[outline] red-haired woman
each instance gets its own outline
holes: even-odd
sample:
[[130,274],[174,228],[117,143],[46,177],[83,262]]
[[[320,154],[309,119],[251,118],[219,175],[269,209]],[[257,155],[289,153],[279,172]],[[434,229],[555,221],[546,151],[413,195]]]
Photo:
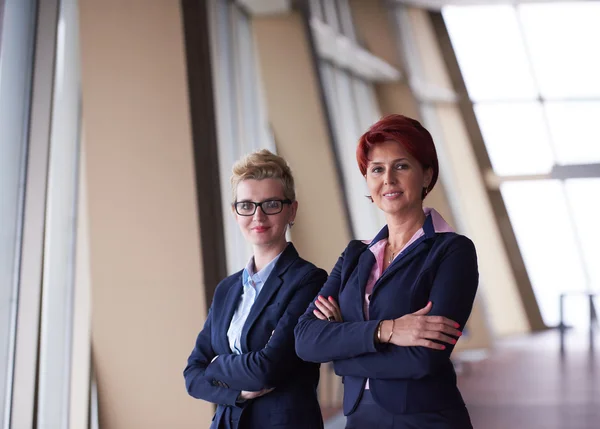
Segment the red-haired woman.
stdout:
[[439,169],[435,147],[430,134],[419,122],[401,115],[390,115],[374,124],[360,139],[357,150],[358,165],[367,183],[372,203],[385,213],[387,224],[370,242],[351,241],[339,259],[318,296],[301,318],[295,330],[297,355],[306,361],[319,362],[333,361],[335,372],[344,378],[344,412],[347,416],[347,428],[440,429],[472,429],[469,416],[456,385],[456,375],[449,357],[470,314],[478,283],[477,253],[471,240],[454,232],[435,209],[423,208],[423,200],[435,185]]

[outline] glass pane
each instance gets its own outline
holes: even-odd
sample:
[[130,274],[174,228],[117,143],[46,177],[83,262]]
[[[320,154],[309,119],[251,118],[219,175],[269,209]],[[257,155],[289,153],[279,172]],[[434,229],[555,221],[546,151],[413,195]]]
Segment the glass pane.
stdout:
[[600,228],[598,228],[598,218],[600,211],[600,179],[571,179],[566,181],[566,188],[569,202],[573,215],[582,254],[588,273],[590,288],[600,292],[600,248],[598,244],[600,241]]
[[600,162],[600,130],[597,125],[598,118],[600,118],[600,102],[563,102],[549,103],[545,105],[548,122],[558,164],[583,164]]
[[374,89],[372,84],[361,79],[357,78],[352,78],[352,84],[354,93],[353,93],[358,116],[360,133],[365,132],[370,126],[381,118],[381,113],[377,101]]
[[475,111],[484,139],[485,143],[494,171],[499,175],[545,174],[550,171],[554,163],[553,153],[549,141],[545,119],[540,103],[508,103],[492,104],[486,103],[475,105]]
[[325,20],[328,25],[333,28],[336,33],[340,33],[341,31],[338,13],[335,1],[328,0],[330,1],[323,1],[324,13]]
[[309,0],[309,8],[311,17],[316,18],[322,21],[324,21],[324,15],[321,0]]
[[256,74],[256,68],[253,35],[249,16],[237,7],[232,7],[233,27],[237,37],[233,41],[235,45],[237,81],[239,85],[239,96],[238,100],[241,119],[241,133],[244,137],[245,145],[243,153],[254,151],[264,147],[269,142],[265,141],[262,111],[259,104],[258,81]]
[[506,5],[500,6],[452,7],[443,8],[443,14],[454,49],[471,99],[476,101],[506,99],[534,99],[538,94],[531,74],[514,7]]
[[[563,184],[556,180],[544,180],[546,181],[510,182],[502,185],[501,190],[520,249],[545,323],[551,326],[557,325],[559,320],[559,295],[563,292],[584,290],[586,283],[585,276],[568,208]],[[585,325],[588,319],[584,311],[568,305],[565,316],[568,324]]]
[[[355,151],[358,137],[367,129],[363,129],[360,114],[373,118],[378,112],[368,112],[368,107],[372,101],[363,98],[363,96],[368,95],[368,91],[358,94],[353,94],[352,89],[356,81],[348,73],[321,61],[320,69],[329,112],[335,136],[336,155],[343,174],[343,181],[351,217],[355,238],[364,239],[369,239],[373,237],[383,224],[377,208],[367,200],[368,190],[366,183],[356,164]],[[362,104],[360,112],[354,108]]]
[[598,55],[598,43],[600,39],[600,2],[573,2],[571,3],[541,4],[520,5],[518,9],[523,26],[523,31],[535,72],[541,94],[546,98],[559,97],[600,97],[600,55]]
[[356,42],[356,35],[352,17],[351,7],[350,6],[348,0],[337,0],[337,8],[339,13],[339,17],[343,34],[352,40]]
[[335,125],[336,144],[338,159],[343,171],[345,188],[352,221],[355,238],[362,239],[369,239],[375,236],[381,226],[376,214],[374,205],[367,200],[368,190],[366,183],[356,164],[356,143],[363,130],[359,128],[359,114],[355,107],[357,103],[353,99],[351,78],[348,73],[337,68],[332,68],[337,98],[337,110],[332,113],[336,116]]
[[19,269],[24,193],[24,185],[23,180],[26,162],[27,144],[26,124],[29,120],[32,59],[35,29],[35,5],[33,0],[11,0],[4,6],[4,1],[0,0],[0,428],[8,429],[13,380]]

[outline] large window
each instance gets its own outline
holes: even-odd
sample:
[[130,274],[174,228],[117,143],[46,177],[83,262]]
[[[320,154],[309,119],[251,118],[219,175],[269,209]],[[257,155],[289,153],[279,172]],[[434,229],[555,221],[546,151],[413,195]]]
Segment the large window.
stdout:
[[[600,2],[571,2],[489,6],[448,7],[442,11],[489,155],[496,181],[500,187],[544,320],[549,326],[558,325],[558,294],[568,292],[600,290],[599,249],[594,243],[600,242],[600,230],[592,224],[597,217],[600,191],[600,133],[596,123],[600,112],[600,56],[595,54],[600,36]],[[567,324],[588,323],[587,307],[574,298],[568,302],[566,312]]]
[[369,193],[366,183],[357,166],[355,153],[358,139],[363,132],[381,117],[374,86],[376,82],[397,80],[400,76],[398,71],[360,46],[354,25],[348,0],[315,0],[310,2],[310,23],[319,57],[319,67],[333,133],[336,154],[342,177],[354,238],[363,239],[372,239],[385,222],[383,215],[366,197]]

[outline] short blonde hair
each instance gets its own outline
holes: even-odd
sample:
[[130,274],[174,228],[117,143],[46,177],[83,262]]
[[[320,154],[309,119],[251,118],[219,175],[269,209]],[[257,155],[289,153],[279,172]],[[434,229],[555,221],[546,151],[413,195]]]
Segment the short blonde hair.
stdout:
[[263,149],[247,155],[235,163],[232,169],[232,173],[231,180],[233,203],[235,203],[237,198],[237,186],[241,181],[250,179],[259,180],[271,178],[279,180],[283,186],[284,197],[294,202],[296,197],[294,179],[290,167],[284,159],[266,149]]

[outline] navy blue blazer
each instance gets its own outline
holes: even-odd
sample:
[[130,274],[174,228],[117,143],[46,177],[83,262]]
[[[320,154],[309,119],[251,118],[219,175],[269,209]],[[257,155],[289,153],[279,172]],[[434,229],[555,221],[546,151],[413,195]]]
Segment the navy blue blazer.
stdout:
[[[321,428],[323,424],[316,391],[319,377],[319,365],[305,362],[297,357],[294,347],[294,329],[299,317],[313,299],[327,278],[325,271],[300,258],[293,245],[289,243],[260,292],[243,327],[241,338],[242,355],[232,354],[228,340],[227,331],[242,294],[242,270],[226,278],[217,286],[205,324],[197,339],[184,372],[187,391],[191,396],[218,404],[211,428],[240,428],[277,427],[293,429]],[[275,387],[273,391],[259,398],[241,403],[235,402],[241,391],[258,391],[266,387]]]
[[[464,403],[456,385],[456,375],[449,357],[454,347],[447,345],[443,351],[420,347],[401,347],[389,344],[375,344],[376,327],[381,320],[394,319],[421,309],[431,300],[434,306],[428,315],[442,315],[459,323],[462,330],[470,314],[478,284],[477,258],[474,245],[468,238],[454,233],[435,233],[430,215],[423,227],[425,234],[399,255],[374,285],[369,307],[370,320],[365,320],[363,312],[365,289],[375,258],[368,245],[360,241],[351,241],[339,259],[319,295],[335,297],[340,307],[344,322],[331,322],[318,320],[312,312],[315,307],[313,302],[299,321],[295,329],[297,353],[302,359],[313,362],[333,361],[335,373],[343,377],[344,387],[344,413],[349,416],[356,408],[368,378],[373,399],[382,407],[394,414],[414,413],[462,407]],[[372,243],[388,236],[387,225],[380,232]]]

